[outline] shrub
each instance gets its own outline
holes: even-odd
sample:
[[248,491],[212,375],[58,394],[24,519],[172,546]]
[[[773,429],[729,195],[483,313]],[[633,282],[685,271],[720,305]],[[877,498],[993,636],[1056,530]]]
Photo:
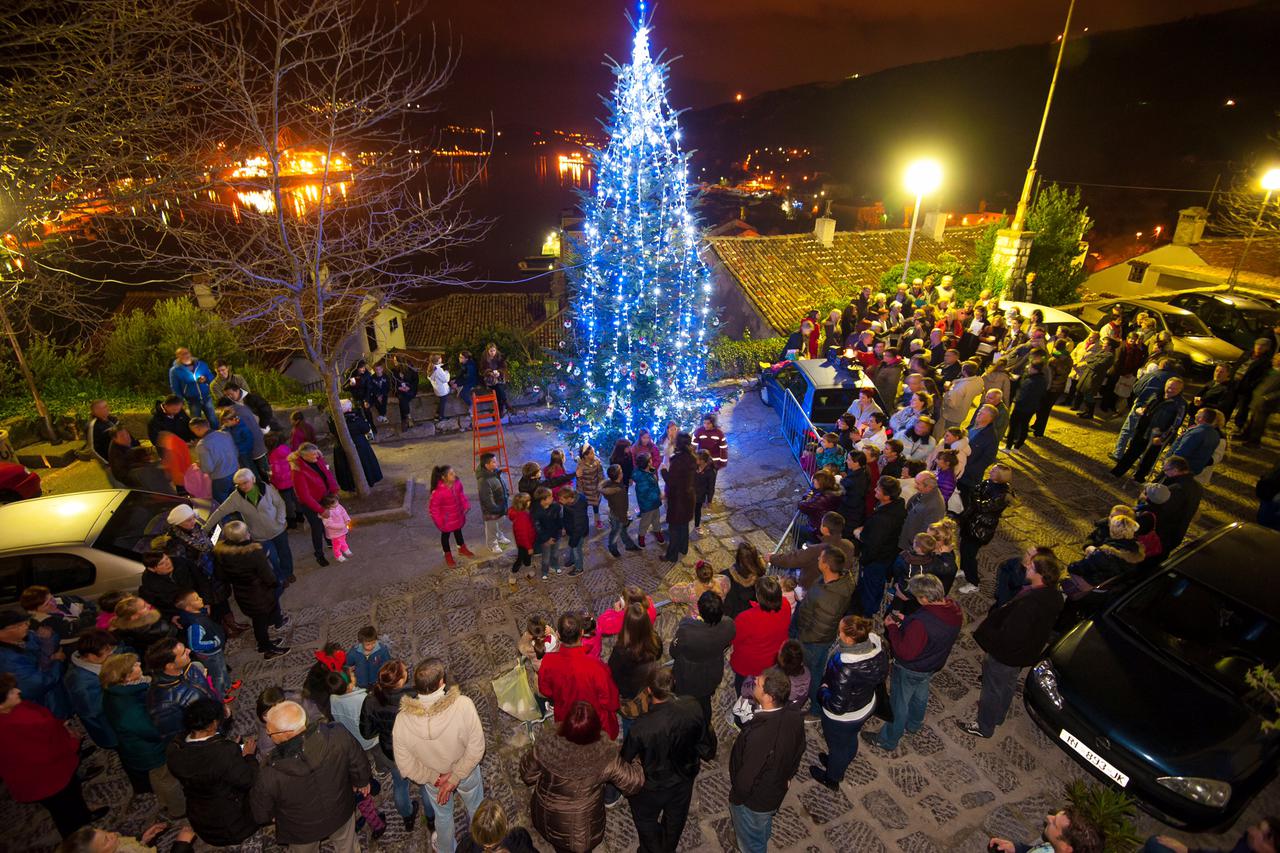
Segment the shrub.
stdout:
[[[902,282],[903,264],[898,263],[881,275],[878,291],[891,295],[897,293],[897,285]],[[912,261],[907,278],[908,286],[916,278],[925,279],[933,270],[932,264],[922,261]]]
[[241,364],[244,360],[240,345],[232,328],[213,312],[203,310],[193,303],[182,298],[158,302],[150,313],[136,311],[118,320],[105,342],[103,354],[103,370],[109,383],[118,387],[144,390],[167,387],[167,377],[176,347],[186,346],[199,358],[210,364],[219,357],[229,358],[233,363]]
[[306,396],[302,384],[278,371],[260,368],[251,364],[235,366],[235,371],[247,381],[252,392],[263,397],[274,405],[283,405],[300,404],[305,402]]
[[760,362],[772,364],[778,360],[786,341],[784,337],[753,339],[748,332],[744,332],[743,340],[735,340],[722,336],[712,342],[708,364],[708,372],[712,379],[757,375]]
[[1112,787],[1088,783],[1077,780],[1066,785],[1066,797],[1072,806],[1098,826],[1105,838],[1104,853],[1131,853],[1138,848],[1140,841],[1133,819],[1136,814],[1136,806],[1133,800],[1122,791]]

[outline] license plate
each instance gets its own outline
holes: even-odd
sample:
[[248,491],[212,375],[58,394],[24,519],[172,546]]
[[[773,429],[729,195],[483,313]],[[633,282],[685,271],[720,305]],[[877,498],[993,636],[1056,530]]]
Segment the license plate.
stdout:
[[1064,729],[1060,731],[1059,738],[1092,765],[1121,787],[1126,787],[1130,780],[1129,776],[1114,767],[1084,744],[1075,736]]

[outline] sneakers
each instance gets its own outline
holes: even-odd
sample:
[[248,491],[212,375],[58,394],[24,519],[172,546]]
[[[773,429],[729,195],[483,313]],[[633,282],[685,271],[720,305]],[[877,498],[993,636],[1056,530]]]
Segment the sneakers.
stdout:
[[269,661],[286,655],[291,651],[290,647],[278,645],[263,653],[263,657],[264,661]]
[[342,554],[338,554],[335,558],[337,562],[341,563],[346,561],[346,556]]
[[656,541],[660,544],[665,544],[666,540],[663,533],[659,532],[655,532]]
[[349,548],[345,548],[343,554],[348,557],[353,556],[353,551]]
[[966,582],[960,585],[957,589],[957,593],[967,595],[977,592],[979,589],[976,585]]
[[500,530],[497,535],[497,542],[502,545],[508,545],[512,544],[512,540],[507,537]]
[[[556,575],[563,573],[562,572],[562,567],[556,564],[553,568]],[[546,575],[544,572],[544,578]]]
[[388,418],[385,416],[378,416],[377,419],[378,423],[383,424],[388,423]]
[[273,626],[276,630],[283,630],[291,624],[291,618],[287,615],[282,615],[279,623]]
[[[863,730],[860,734],[862,741],[875,748],[882,751],[891,752],[893,749],[885,745],[880,741],[879,732],[872,732]],[[818,757],[821,761],[823,757],[821,753]]]
[[472,558],[476,556],[467,546],[463,545],[459,547],[459,553],[464,557]]
[[639,535],[637,540],[638,542],[637,550],[646,546],[646,539],[645,535]]
[[985,739],[989,739],[992,735],[984,734],[979,727],[977,721],[965,721],[957,720],[956,723],[959,728],[968,734]]
[[451,552],[445,552],[444,556],[447,566],[451,567],[455,567],[457,564],[455,559]]

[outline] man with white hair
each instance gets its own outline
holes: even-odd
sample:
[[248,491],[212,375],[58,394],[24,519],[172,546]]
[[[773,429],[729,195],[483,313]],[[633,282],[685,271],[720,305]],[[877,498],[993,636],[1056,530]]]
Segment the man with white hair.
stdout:
[[209,516],[204,525],[205,533],[211,533],[219,522],[228,515],[237,513],[248,527],[253,539],[263,546],[279,584],[278,591],[283,591],[285,584],[292,581],[294,574],[293,559],[288,539],[286,502],[275,487],[266,482],[259,482],[255,472],[248,468],[240,468],[233,476],[234,488],[229,495]]
[[292,853],[318,853],[321,843],[327,839],[338,853],[358,853],[359,847],[355,831],[356,793],[366,796],[370,793],[371,772],[368,758],[357,742],[341,724],[329,722],[308,723],[306,713],[300,704],[287,700],[271,707],[266,716],[267,733],[275,744],[249,796],[253,818],[260,824],[275,823],[276,841]]
[[916,534],[926,532],[929,526],[945,517],[946,505],[938,488],[936,475],[929,471],[923,471],[914,477],[915,494],[906,502],[906,518],[898,539],[898,547],[902,550],[909,550]]

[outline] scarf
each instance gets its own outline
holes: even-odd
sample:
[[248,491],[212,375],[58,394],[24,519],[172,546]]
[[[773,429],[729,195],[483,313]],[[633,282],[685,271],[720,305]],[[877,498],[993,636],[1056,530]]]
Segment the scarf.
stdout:
[[198,525],[189,530],[178,525],[170,525],[168,534],[204,555],[212,552],[213,544],[207,533]]

